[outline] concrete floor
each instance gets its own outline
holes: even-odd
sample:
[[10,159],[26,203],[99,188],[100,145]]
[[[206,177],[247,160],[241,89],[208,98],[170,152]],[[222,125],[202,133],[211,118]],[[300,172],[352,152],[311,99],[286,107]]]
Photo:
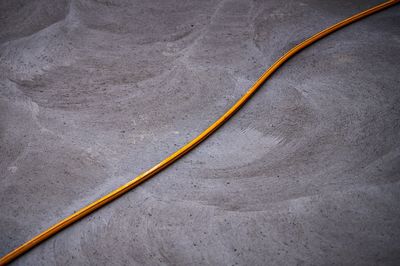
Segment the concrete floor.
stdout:
[[[301,53],[279,70],[241,111],[214,135],[187,156],[143,185],[52,238],[16,261],[15,265],[352,265],[400,265],[400,4],[337,32]],[[274,60],[308,36],[340,20],[380,2],[359,0],[322,1],[314,0],[263,1],[229,0],[216,1],[40,0],[2,0],[0,4],[0,250],[1,256],[69,214],[128,181],[174,151],[203,130],[233,104]]]

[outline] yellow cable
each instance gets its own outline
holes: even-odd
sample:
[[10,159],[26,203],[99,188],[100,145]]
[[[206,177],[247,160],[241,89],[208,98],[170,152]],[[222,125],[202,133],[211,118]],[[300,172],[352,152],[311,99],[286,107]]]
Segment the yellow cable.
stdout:
[[246,103],[249,99],[274,72],[289,59],[297,53],[317,41],[339,29],[347,25],[400,2],[400,0],[391,0],[378,5],[346,19],[314,35],[296,46],[290,50],[275,62],[254,84],[232,107],[215,122],[202,133],[174,153],[147,171],[141,174],[131,181],[113,191],[57,223],[38,235],[34,237],[0,259],[0,265],[5,265],[9,263],[53,235],[89,214],[132,189],[159,172],[177,160],[195,147],[222,125]]

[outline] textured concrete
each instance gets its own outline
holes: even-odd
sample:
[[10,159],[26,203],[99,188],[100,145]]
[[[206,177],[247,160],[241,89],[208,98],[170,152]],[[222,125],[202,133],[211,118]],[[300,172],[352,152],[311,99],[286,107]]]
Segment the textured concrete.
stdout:
[[[301,53],[279,70],[240,112],[214,135],[186,157],[148,182],[54,237],[16,261],[16,265],[288,265],[400,265],[400,6],[396,6],[336,33]],[[0,7],[0,256],[4,254],[67,215],[124,183],[159,161],[198,134],[234,103],[270,64],[291,47],[310,35],[344,18],[379,2],[358,0],[348,1],[287,0],[254,1],[238,0],[209,1],[47,0],[2,0]]]

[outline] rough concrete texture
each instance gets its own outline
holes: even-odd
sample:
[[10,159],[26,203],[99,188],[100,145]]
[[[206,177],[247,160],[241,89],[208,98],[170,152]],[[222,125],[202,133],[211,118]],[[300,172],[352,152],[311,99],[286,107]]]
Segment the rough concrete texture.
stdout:
[[[396,6],[341,30],[302,52],[277,72],[238,114],[203,144],[172,166],[138,188],[55,236],[16,261],[15,265],[299,265],[400,265],[400,6]],[[0,256],[4,254],[69,214],[130,180],[168,155],[197,135],[229,108],[274,60],[308,36],[340,20],[381,1],[260,0],[184,1],[73,0],[69,1],[37,0],[2,0],[0,4],[0,214]]]

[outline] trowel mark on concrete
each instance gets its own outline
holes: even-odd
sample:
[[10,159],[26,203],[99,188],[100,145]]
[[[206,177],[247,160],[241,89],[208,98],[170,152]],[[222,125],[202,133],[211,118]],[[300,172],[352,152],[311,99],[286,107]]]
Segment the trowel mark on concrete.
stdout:
[[[213,139],[203,145],[196,153],[197,154],[195,163],[205,164],[202,166],[209,169],[215,169],[233,168],[247,165],[264,156],[275,147],[283,140],[278,137],[264,134],[252,128],[247,128],[243,130],[236,130],[224,135],[223,140],[217,141]],[[206,165],[205,161],[210,161]]]

